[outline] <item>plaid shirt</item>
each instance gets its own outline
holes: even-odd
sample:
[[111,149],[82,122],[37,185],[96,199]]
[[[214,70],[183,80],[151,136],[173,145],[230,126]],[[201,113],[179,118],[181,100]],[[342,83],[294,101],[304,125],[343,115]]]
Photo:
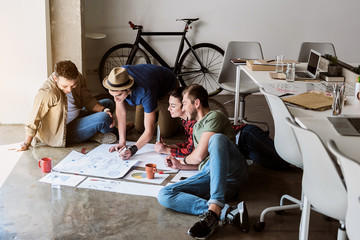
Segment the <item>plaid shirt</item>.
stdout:
[[[177,157],[181,157],[182,158],[188,155],[192,152],[194,148],[193,137],[193,127],[196,122],[195,120],[188,120],[190,121],[183,120],[182,122],[185,132],[186,137],[186,141],[182,143],[176,143],[176,145],[180,148],[171,148],[170,153],[171,151],[171,156]],[[247,125],[246,124],[242,124],[240,125],[234,125],[233,128],[236,135],[243,128]]]
[[194,148],[193,137],[193,127],[196,122],[195,120],[190,120],[188,121],[184,120],[183,119],[182,124],[184,128],[186,137],[186,141],[182,143],[176,143],[176,145],[180,148],[171,148],[171,156],[180,157],[184,157],[188,155],[192,152]]

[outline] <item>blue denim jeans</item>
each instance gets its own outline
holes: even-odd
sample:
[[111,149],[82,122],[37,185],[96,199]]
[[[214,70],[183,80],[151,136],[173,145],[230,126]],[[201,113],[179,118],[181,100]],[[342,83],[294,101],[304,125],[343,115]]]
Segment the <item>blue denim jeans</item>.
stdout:
[[275,149],[273,140],[269,137],[267,133],[262,130],[262,129],[255,125],[247,124],[241,131],[238,143],[239,148],[242,154],[246,157],[263,166],[264,167],[275,170],[281,170],[288,169],[289,164],[280,157],[277,153]]
[[[79,116],[68,124],[67,123],[66,140],[67,144],[70,143],[78,143],[83,142],[87,140],[93,136],[99,131],[103,133],[112,132],[116,129],[114,128],[109,128],[113,120],[107,113],[103,112],[98,112],[94,113],[90,112],[83,108]],[[108,99],[103,99],[98,102],[106,108],[109,108],[114,113],[115,105],[112,100]]]
[[239,191],[241,184],[246,180],[248,175],[247,170],[247,165],[242,154],[239,151],[236,145],[223,134],[214,134],[210,139],[208,149],[210,159],[199,173],[186,179],[165,187],[161,189],[158,195],[158,200],[161,205],[174,210],[188,214],[199,215],[208,210],[209,204],[216,204],[223,208],[226,200],[236,197]]

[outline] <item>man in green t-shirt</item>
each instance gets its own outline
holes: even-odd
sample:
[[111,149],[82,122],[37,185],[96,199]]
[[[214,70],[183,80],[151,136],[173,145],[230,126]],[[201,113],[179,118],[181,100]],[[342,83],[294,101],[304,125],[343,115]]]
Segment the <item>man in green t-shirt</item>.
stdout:
[[166,156],[166,162],[168,166],[176,169],[191,170],[199,169],[199,173],[193,176],[163,188],[159,193],[158,198],[159,203],[164,206],[180,212],[197,215],[203,214],[202,219],[194,224],[188,231],[189,235],[197,239],[208,238],[217,227],[219,220],[237,225],[245,232],[249,230],[247,210],[243,201],[236,206],[230,207],[224,202],[236,196],[242,183],[247,179],[247,165],[243,156],[238,149],[235,143],[235,135],[231,124],[226,115],[219,111],[211,111],[209,107],[207,91],[200,85],[190,85],[183,92],[183,110],[187,114],[188,119],[197,121],[193,129],[193,136],[195,149],[192,153],[183,159],[179,160],[172,156]]

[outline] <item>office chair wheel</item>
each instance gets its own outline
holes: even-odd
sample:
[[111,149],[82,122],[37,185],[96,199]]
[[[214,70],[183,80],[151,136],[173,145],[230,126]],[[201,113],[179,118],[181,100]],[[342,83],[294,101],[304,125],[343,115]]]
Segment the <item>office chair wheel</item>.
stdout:
[[254,230],[257,232],[262,232],[265,226],[265,222],[261,222],[259,221],[255,223],[254,226]]
[[283,210],[278,210],[280,211],[276,211],[274,212],[278,215],[282,215],[286,212]]

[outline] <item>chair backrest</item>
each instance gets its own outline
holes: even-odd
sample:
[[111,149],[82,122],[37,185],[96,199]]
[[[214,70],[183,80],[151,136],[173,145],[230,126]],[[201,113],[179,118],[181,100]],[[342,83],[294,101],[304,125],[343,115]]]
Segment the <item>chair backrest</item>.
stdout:
[[312,49],[322,54],[322,55],[329,54],[333,56],[336,56],[335,48],[333,44],[332,43],[324,42],[303,42],[300,49],[298,60],[298,62],[307,62],[309,57],[310,50]]
[[345,187],[332,159],[317,134],[310,130],[302,128],[288,119],[286,119],[286,123],[293,129],[301,152],[303,163],[303,169],[302,188],[305,195],[311,204],[321,213],[333,218],[344,221],[347,207],[347,195]]
[[272,115],[274,121],[275,133],[274,138],[274,142],[275,148],[280,157],[291,164],[296,166],[302,169],[302,159],[299,148],[297,143],[296,138],[290,126],[285,123],[285,119],[288,118],[294,121],[293,117],[284,103],[281,98],[272,94],[268,92],[261,86],[260,91],[265,97]]
[[347,190],[348,203],[346,215],[345,219],[346,229],[347,234],[350,239],[360,239],[359,217],[360,215],[360,189],[359,185],[360,181],[360,164],[354,160],[349,158],[339,151],[334,141],[330,140],[328,143],[329,150],[334,154],[337,159],[339,163],[344,177]]
[[235,82],[236,80],[236,66],[229,60],[238,58],[255,59],[263,59],[263,54],[262,49],[260,43],[256,42],[230,41],[227,46],[223,60],[222,66],[218,81],[221,85],[221,83],[230,81]]

